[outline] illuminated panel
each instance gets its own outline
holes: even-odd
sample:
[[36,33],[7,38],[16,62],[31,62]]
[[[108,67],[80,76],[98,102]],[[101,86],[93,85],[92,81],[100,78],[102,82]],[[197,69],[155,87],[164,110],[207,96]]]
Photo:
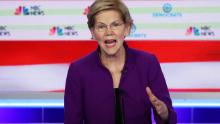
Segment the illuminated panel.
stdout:
[[[57,108],[62,107],[60,108],[64,107],[63,99],[55,99],[51,100],[0,100],[0,107],[26,107],[24,108],[33,107],[59,107]],[[173,106],[176,107],[220,107],[220,100],[186,100],[174,99],[173,102]]]

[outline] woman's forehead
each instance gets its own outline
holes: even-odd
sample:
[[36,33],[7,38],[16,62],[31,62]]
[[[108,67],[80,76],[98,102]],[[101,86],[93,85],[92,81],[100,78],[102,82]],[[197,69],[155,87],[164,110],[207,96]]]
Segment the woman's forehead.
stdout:
[[95,18],[94,18],[96,22],[111,22],[119,20],[119,21],[122,20],[120,12],[119,12],[115,10],[104,10],[96,14]]

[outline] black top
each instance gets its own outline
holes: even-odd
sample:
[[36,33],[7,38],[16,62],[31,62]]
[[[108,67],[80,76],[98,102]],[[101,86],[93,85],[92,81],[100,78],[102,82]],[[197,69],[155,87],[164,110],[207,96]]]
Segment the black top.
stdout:
[[114,88],[115,94],[115,124],[123,124],[122,108],[122,102],[121,104],[122,101],[120,93],[120,89],[118,88]]

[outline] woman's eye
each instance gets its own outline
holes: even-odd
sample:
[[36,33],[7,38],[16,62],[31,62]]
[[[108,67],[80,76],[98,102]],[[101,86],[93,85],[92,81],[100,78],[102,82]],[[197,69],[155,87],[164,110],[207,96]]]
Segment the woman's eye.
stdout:
[[121,24],[115,23],[111,25],[114,27],[116,27],[120,25]]
[[106,27],[103,25],[99,25],[98,28],[101,29]]

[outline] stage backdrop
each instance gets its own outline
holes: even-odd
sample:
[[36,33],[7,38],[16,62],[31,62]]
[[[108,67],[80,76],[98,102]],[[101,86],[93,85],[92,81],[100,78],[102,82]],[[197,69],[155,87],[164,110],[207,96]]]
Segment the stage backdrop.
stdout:
[[[37,91],[41,92],[48,91],[63,91],[68,68],[70,62],[74,61],[94,50],[97,46],[96,42],[91,40],[90,32],[87,27],[87,20],[86,15],[89,10],[89,6],[92,1],[50,0],[33,0],[29,1],[11,0],[0,0],[0,91]],[[134,21],[130,36],[126,38],[129,46],[153,53],[158,57],[170,91],[201,91],[220,92],[220,0],[191,0],[183,1],[177,0],[167,1],[161,0],[153,1],[134,1],[124,1],[128,6]]]

